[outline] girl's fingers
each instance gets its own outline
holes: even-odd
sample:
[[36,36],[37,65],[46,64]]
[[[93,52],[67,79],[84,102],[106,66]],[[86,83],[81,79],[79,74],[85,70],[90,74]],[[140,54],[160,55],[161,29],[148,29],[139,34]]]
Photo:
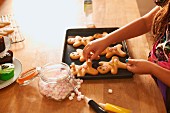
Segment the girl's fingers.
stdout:
[[127,65],[127,70],[134,73],[138,73],[138,69],[137,69],[136,65]]
[[99,52],[98,51],[94,51],[93,54],[92,54],[90,59],[93,60],[98,57]]
[[134,65],[127,65],[127,70],[132,71],[134,69]]
[[135,64],[137,61],[138,60],[132,59],[126,59],[125,62],[129,64]]
[[84,47],[83,51],[83,55],[85,59],[86,60],[87,60],[90,54],[89,55],[90,51],[88,45]]
[[131,72],[134,72],[136,67],[135,62],[136,64],[136,60],[134,59],[127,59],[125,60],[127,64],[127,70]]

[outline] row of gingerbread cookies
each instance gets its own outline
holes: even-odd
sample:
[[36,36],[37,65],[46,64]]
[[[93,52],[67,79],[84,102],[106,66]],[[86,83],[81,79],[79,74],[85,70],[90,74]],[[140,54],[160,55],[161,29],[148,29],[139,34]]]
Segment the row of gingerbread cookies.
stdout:
[[92,36],[83,37],[81,36],[76,36],[73,38],[68,38],[67,41],[68,44],[72,44],[73,46],[73,47],[77,48],[75,47],[78,47],[82,45],[86,46],[89,42],[95,39],[101,38],[107,35],[109,33],[106,32],[102,32],[104,33],[97,33]]
[[[108,47],[99,55],[105,55],[105,57],[109,59],[110,58],[114,55],[120,56],[121,57],[125,57],[126,55],[127,54],[123,51],[122,50],[122,45],[120,44],[118,44],[112,47]],[[76,51],[75,52],[71,52],[70,54],[70,58],[74,60],[80,59],[79,60],[80,62],[84,62],[85,60],[85,59],[83,55],[83,49],[76,49]],[[100,58],[100,56],[99,56],[94,60],[99,60]]]
[[94,75],[98,75],[98,73],[103,74],[107,74],[105,73],[111,72],[112,74],[116,74],[118,73],[118,69],[120,68],[123,69],[127,69],[127,64],[120,61],[118,57],[117,56],[113,56],[109,62],[104,61],[100,61],[99,64],[100,66],[96,69],[92,67],[92,63],[91,61],[87,61],[82,64],[83,65],[78,65],[74,64],[74,62],[70,65],[71,73],[75,76],[79,77],[84,76],[87,74]]

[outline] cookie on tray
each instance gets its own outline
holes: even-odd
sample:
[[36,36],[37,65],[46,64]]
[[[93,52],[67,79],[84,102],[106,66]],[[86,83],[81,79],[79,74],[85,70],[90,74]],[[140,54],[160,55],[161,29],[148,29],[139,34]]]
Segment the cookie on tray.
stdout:
[[68,38],[67,41],[68,44],[72,44],[74,48],[75,47],[78,47],[82,45],[86,46],[89,42],[93,40],[95,38],[92,36],[85,37],[77,36],[74,38]]
[[121,57],[125,57],[126,56],[126,52],[122,51],[122,45],[120,44],[118,44],[112,47],[107,47],[101,54],[101,55],[105,55],[107,57],[105,58],[110,58],[114,55],[117,55]]
[[98,75],[98,71],[94,68],[92,66],[92,62],[91,61],[87,61],[85,62],[81,65],[77,65],[73,63],[70,65],[71,71],[71,73],[75,76],[82,77],[80,76],[85,76],[87,74],[94,75]]
[[[83,49],[76,49],[76,52],[71,52],[70,54],[70,58],[75,60],[78,59],[79,59],[80,62],[84,62],[85,60],[84,56],[83,55]],[[94,60],[99,60],[100,58],[100,56],[99,56]]]
[[120,61],[119,62],[119,58],[117,56],[113,56],[111,60],[109,62],[103,61],[99,62],[99,64],[100,66],[96,69],[100,72],[98,73],[105,74],[111,71],[112,74],[117,74],[118,73],[118,69],[120,68],[125,69],[127,69],[127,64]]

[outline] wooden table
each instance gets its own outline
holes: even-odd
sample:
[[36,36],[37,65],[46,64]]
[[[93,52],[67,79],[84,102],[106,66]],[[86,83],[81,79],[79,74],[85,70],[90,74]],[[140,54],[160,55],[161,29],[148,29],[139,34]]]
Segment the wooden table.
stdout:
[[[0,14],[3,15],[9,13],[11,10],[11,6],[13,6],[12,10],[22,30],[25,35],[25,41],[20,43],[12,44],[11,49],[14,53],[15,58],[19,59],[22,64],[22,70],[24,71],[32,67],[37,66],[42,66],[47,63],[61,61],[64,43],[65,33],[68,28],[80,28],[85,27],[84,21],[83,4],[82,0],[69,0],[67,1],[63,0],[59,1],[27,0],[13,1],[13,5],[12,0],[5,0],[1,5],[1,10]],[[166,113],[164,103],[160,91],[154,81],[150,75],[134,75],[134,77],[129,79],[121,79],[99,80],[85,80],[81,88],[81,92],[85,95],[93,99],[97,102],[110,103],[130,109],[135,113]],[[0,113],[94,113],[94,111],[86,105],[84,101],[78,102],[76,98],[72,101],[67,99],[59,102],[45,98],[39,93],[38,88],[38,77],[27,86],[19,86],[16,82],[9,86],[0,90]],[[93,0],[93,12],[94,22],[97,27],[120,27],[137,18],[140,17],[138,8],[136,0]],[[133,58],[141,58],[146,59],[148,54],[150,45],[144,34],[136,39],[131,39],[127,41],[130,54]],[[108,94],[108,88],[114,89],[112,94]]]

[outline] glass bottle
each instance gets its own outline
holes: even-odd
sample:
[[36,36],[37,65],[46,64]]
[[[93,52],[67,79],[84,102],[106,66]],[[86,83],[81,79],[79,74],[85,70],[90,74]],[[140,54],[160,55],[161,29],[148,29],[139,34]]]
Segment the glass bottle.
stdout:
[[93,7],[92,0],[84,0],[84,9],[85,17],[86,21],[85,19],[86,22],[86,26],[90,28],[92,27],[93,28],[94,27],[93,18]]

